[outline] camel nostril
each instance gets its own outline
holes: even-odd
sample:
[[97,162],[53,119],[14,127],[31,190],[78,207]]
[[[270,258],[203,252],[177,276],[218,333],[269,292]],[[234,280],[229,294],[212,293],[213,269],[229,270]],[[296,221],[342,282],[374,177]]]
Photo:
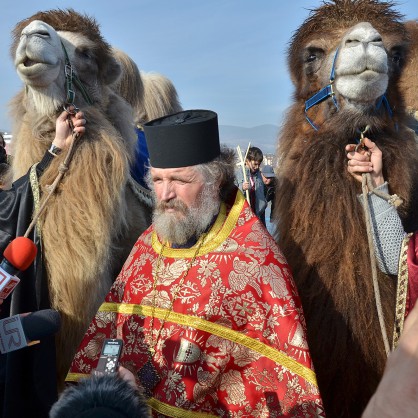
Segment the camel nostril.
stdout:
[[345,46],[352,47],[354,47],[362,43],[361,42],[361,41],[357,39],[347,39],[345,42]]
[[33,36],[41,38],[45,38],[46,39],[51,37],[49,32],[46,30],[40,30],[36,32],[30,35]]
[[49,36],[49,33],[47,29],[38,29],[32,33],[31,34],[31,35],[36,36]]
[[23,62],[23,65],[26,67],[30,67],[36,64],[36,62],[28,58]]

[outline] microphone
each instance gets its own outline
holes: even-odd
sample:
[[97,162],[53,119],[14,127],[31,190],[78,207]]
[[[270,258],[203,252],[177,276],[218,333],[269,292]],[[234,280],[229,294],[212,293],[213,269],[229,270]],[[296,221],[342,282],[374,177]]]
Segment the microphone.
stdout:
[[89,378],[81,379],[78,384],[67,387],[60,395],[59,399],[55,403],[50,410],[49,417],[54,418],[91,417],[112,417],[117,418],[121,417],[138,418],[151,418],[150,410],[142,393],[129,382],[121,378],[117,375],[105,374],[98,376],[93,375]]
[[35,258],[37,253],[37,248],[34,242],[28,238],[24,237],[17,237],[7,246],[3,253],[4,258],[0,265],[0,299],[6,299],[21,280],[15,275],[27,269],[31,265]]
[[0,321],[0,350],[2,354],[17,350],[25,347],[39,343],[42,338],[55,334],[60,329],[61,321],[60,315],[56,310],[50,309],[46,309],[23,315],[15,315]]

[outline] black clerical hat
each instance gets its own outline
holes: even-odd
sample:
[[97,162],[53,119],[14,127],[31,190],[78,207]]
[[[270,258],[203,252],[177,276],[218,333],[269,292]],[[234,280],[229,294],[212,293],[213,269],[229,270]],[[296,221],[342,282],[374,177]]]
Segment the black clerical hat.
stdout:
[[209,162],[220,155],[220,147],[217,115],[215,112],[207,110],[188,110],[156,119],[144,124],[144,131],[150,158],[150,163],[152,167],[159,168],[174,168],[191,166]]

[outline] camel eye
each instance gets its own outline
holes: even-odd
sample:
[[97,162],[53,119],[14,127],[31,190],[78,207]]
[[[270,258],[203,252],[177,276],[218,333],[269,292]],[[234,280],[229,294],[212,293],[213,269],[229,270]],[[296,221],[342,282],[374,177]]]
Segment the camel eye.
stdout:
[[92,59],[92,56],[89,50],[85,49],[80,49],[78,52],[80,56],[81,56],[86,59]]
[[303,57],[304,70],[307,76],[309,76],[317,72],[320,67],[324,57],[325,53],[323,49],[313,46],[310,46],[305,49]]
[[316,54],[312,53],[310,54],[309,54],[306,60],[306,62],[310,63],[316,60],[317,57]]
[[310,64],[316,61],[321,59],[324,53],[323,49],[316,47],[312,46],[305,49],[304,57],[305,63]]
[[401,61],[401,54],[398,52],[396,52],[392,57],[392,61],[397,65],[399,65]]

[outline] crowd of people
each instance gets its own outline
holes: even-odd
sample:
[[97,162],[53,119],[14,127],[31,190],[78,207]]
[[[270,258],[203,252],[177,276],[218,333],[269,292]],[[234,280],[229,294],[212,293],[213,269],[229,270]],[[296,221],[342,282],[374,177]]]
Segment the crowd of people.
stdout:
[[[325,416],[306,339],[306,332],[301,303],[285,258],[266,228],[265,212],[268,202],[274,203],[274,169],[269,164],[262,167],[263,153],[258,147],[250,147],[246,157],[247,179],[235,178],[235,152],[219,143],[217,113],[207,110],[188,110],[153,120],[143,125],[149,156],[149,167],[146,182],[154,197],[153,223],[138,239],[81,342],[67,376],[68,385],[57,402],[37,388],[26,401],[35,405],[46,403],[51,417],[148,417],[153,413],[159,416],[292,416],[318,417]],[[382,381],[364,413],[363,418],[403,416],[414,417],[418,408],[416,377],[418,370],[418,307],[407,306],[408,317],[398,347],[390,356]],[[30,220],[32,203],[28,189],[28,174],[0,193],[0,227],[3,243],[18,234]],[[398,260],[405,235],[395,209],[383,206],[374,239],[380,266],[392,269]],[[374,143],[366,139],[367,152],[358,151],[354,145],[347,146],[348,172],[360,180],[362,173],[370,173],[375,187],[384,188],[382,153]],[[56,154],[69,147],[73,139],[73,130],[80,136],[89,128],[82,111],[72,114],[63,113],[57,120],[55,140],[37,168],[39,176]],[[10,379],[24,386],[25,373],[38,373],[43,367],[32,370],[14,369],[13,356],[2,354],[0,371],[3,411],[16,405],[17,394],[7,389]],[[104,338],[120,338],[124,345],[117,375],[91,376],[97,365]],[[411,251],[417,259],[418,242],[413,235],[409,240]],[[417,263],[411,260],[410,275],[417,275]],[[385,231],[389,229],[394,232],[388,237]],[[376,212],[379,204],[373,196]],[[243,197],[248,190],[249,202]],[[23,374],[10,376],[17,370]],[[10,225],[10,213],[15,223]]]
[[0,134],[0,190],[10,188],[12,179],[10,164],[10,158],[6,150],[6,142],[2,134]]

